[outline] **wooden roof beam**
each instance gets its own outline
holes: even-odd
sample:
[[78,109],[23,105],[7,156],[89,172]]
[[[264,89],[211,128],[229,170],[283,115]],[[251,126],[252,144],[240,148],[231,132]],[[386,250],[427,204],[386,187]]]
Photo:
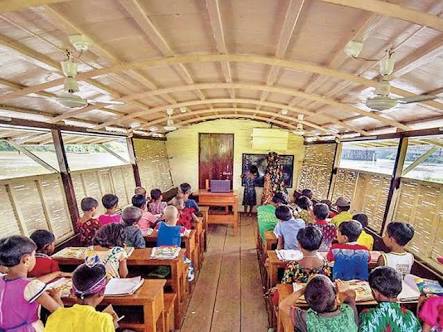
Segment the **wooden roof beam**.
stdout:
[[362,1],[360,0],[322,0],[322,1],[333,4],[355,8],[375,13],[380,15],[398,19],[419,25],[428,27],[438,31],[443,31],[443,19],[435,15],[434,15],[416,10],[403,6],[379,0],[366,0]]
[[[219,3],[219,0],[206,0],[206,5],[208,13],[213,36],[215,41],[218,52],[222,54],[226,54],[228,53],[225,40],[222,20]],[[231,84],[232,80],[231,67],[229,62],[224,61],[220,63],[222,72],[226,82]],[[228,89],[231,98],[235,98],[235,91],[232,89]]]
[[3,0],[5,1],[0,1],[0,13],[10,12],[15,11],[19,11],[27,9],[30,7],[41,6],[43,5],[59,3],[68,1],[70,0]]
[[[169,57],[176,55],[160,32],[148,16],[139,0],[119,0],[119,2],[122,6],[131,16],[135,21],[139,27],[143,32],[153,43],[160,51],[164,56]],[[180,63],[173,66],[176,71],[183,80],[188,84],[195,84],[191,76],[191,75],[187,69],[183,64]],[[205,97],[201,91],[196,91],[197,96],[201,99],[205,99]]]
[[[280,33],[278,42],[276,47],[275,56],[278,58],[284,58],[287,51],[288,46],[291,39],[295,30],[296,26],[300,19],[301,14],[306,0],[290,0],[287,7],[285,17]],[[266,85],[271,86],[275,84],[277,80],[280,71],[280,67],[271,66],[267,76]],[[269,93],[268,91],[263,91],[260,96],[260,100],[264,101],[268,97]],[[257,109],[261,108],[257,105]]]

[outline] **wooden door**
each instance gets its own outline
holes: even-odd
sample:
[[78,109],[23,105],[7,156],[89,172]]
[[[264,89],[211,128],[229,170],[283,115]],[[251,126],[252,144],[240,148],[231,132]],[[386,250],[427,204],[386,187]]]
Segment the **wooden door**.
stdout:
[[233,168],[234,140],[234,134],[203,133],[199,133],[199,189],[205,189],[206,180],[230,180],[232,190]]

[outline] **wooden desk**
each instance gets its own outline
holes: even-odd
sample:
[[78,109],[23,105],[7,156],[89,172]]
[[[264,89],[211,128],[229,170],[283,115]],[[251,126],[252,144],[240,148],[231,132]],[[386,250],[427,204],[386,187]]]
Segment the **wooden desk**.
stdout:
[[263,244],[265,253],[266,252],[271,250],[275,250],[277,247],[278,240],[273,231],[265,231],[264,233],[265,239],[265,243]]
[[[198,197],[199,205],[203,206],[216,207],[224,207],[228,213],[220,214],[216,214],[210,211],[208,213],[208,217],[207,224],[223,224],[232,225],[234,229],[234,233],[237,234],[238,228],[238,205],[237,196],[234,192],[224,193],[213,193],[205,190],[201,190],[194,194]],[[230,207],[233,211],[229,211]]]
[[[129,317],[125,317],[118,323],[122,329],[130,329],[147,332],[165,331],[164,308],[164,296],[163,291],[166,281],[164,280],[152,280],[146,279],[140,289],[135,294],[126,296],[105,296],[100,306],[106,306],[110,304],[113,306],[117,314],[121,315],[120,311],[124,312],[125,308],[123,307],[129,307],[126,311],[136,312],[136,307],[142,308],[143,318],[143,322],[133,322],[129,321]],[[70,296],[70,297],[62,299],[66,306],[71,306],[79,302],[75,296]]]
[[207,249],[207,245],[208,229],[209,208],[209,207],[210,206],[199,206],[200,211],[202,215],[203,229],[205,233],[204,236],[204,251],[208,250]]
[[[278,269],[285,269],[289,261],[283,261],[279,259],[275,251],[272,250],[267,252],[268,257],[267,261],[268,281],[268,288],[275,286],[278,282]],[[373,268],[377,266],[377,262],[379,255],[380,257],[380,252],[376,251],[371,251],[371,261],[369,264],[369,268]],[[326,257],[327,252],[319,252],[321,255]]]
[[[132,254],[128,257],[127,264],[129,268],[134,267],[141,267],[139,268],[154,266],[170,266],[170,279],[167,279],[167,283],[171,286],[173,292],[177,294],[175,305],[175,325],[177,329],[179,328],[184,307],[183,305],[185,301],[185,291],[183,286],[187,276],[184,275],[184,258],[185,250],[181,250],[180,254],[176,259],[168,260],[164,260],[152,259],[151,256],[152,248],[147,248],[145,249],[135,249]],[[84,263],[84,259],[68,258],[54,257],[59,264],[61,271],[73,271],[78,266]]]
[[[199,252],[197,247],[196,249],[196,240],[197,230],[191,230],[189,236],[182,236],[181,241],[182,239],[182,247],[184,246],[185,250],[185,254],[187,258],[191,259],[198,270],[199,262]],[[158,235],[158,231],[154,230],[152,234],[144,237],[146,242],[147,246],[151,247],[155,247],[157,242]]]

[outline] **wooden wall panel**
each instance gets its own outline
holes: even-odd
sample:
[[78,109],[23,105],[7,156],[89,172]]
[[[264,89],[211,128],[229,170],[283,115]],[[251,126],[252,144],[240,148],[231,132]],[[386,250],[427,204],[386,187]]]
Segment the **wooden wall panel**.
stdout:
[[305,158],[304,158],[298,185],[298,189],[301,190],[307,188],[312,189],[316,199],[326,199],[328,193],[330,181],[331,173],[333,167],[336,144],[318,144],[316,145],[307,145],[305,148]]
[[435,258],[443,254],[443,211],[441,208],[443,205],[443,184],[434,183],[410,179],[401,178],[400,192],[396,204],[394,214],[394,220],[407,222],[413,225],[415,230],[415,236],[408,246],[408,250],[443,272],[442,266],[435,262]]
[[[163,191],[170,189],[173,185],[170,173],[168,154],[167,153],[165,141],[158,141],[142,139],[134,139],[134,147],[142,184],[148,191],[154,188],[158,188]],[[198,172],[197,165],[195,171]]]
[[101,190],[98,177],[96,171],[85,171],[87,172],[82,172],[82,175],[84,183],[86,190],[86,195],[95,198],[100,202],[101,198],[104,194]]

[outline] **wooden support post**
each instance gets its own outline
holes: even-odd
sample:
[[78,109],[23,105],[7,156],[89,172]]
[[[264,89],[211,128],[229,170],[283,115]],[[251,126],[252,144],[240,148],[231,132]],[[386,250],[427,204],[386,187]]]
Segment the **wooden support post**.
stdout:
[[335,185],[335,181],[337,173],[341,158],[342,148],[342,143],[336,143],[336,147],[334,157],[333,166],[331,170],[331,175],[330,179],[328,192],[327,197],[330,200],[332,200],[334,187]]
[[394,213],[396,203],[402,174],[407,151],[408,145],[408,137],[401,137],[399,143],[397,153],[390,185],[382,224],[381,229],[379,234],[382,235],[387,222],[392,220]]
[[74,229],[77,221],[79,218],[79,214],[78,207],[73,184],[65,151],[62,137],[60,129],[52,129],[52,135],[56,154],[59,166],[62,181],[69,212]]
[[129,155],[131,164],[133,169],[134,177],[136,186],[141,186],[142,184],[141,180],[136,156],[135,151],[133,140],[132,138],[127,138],[127,142]]

